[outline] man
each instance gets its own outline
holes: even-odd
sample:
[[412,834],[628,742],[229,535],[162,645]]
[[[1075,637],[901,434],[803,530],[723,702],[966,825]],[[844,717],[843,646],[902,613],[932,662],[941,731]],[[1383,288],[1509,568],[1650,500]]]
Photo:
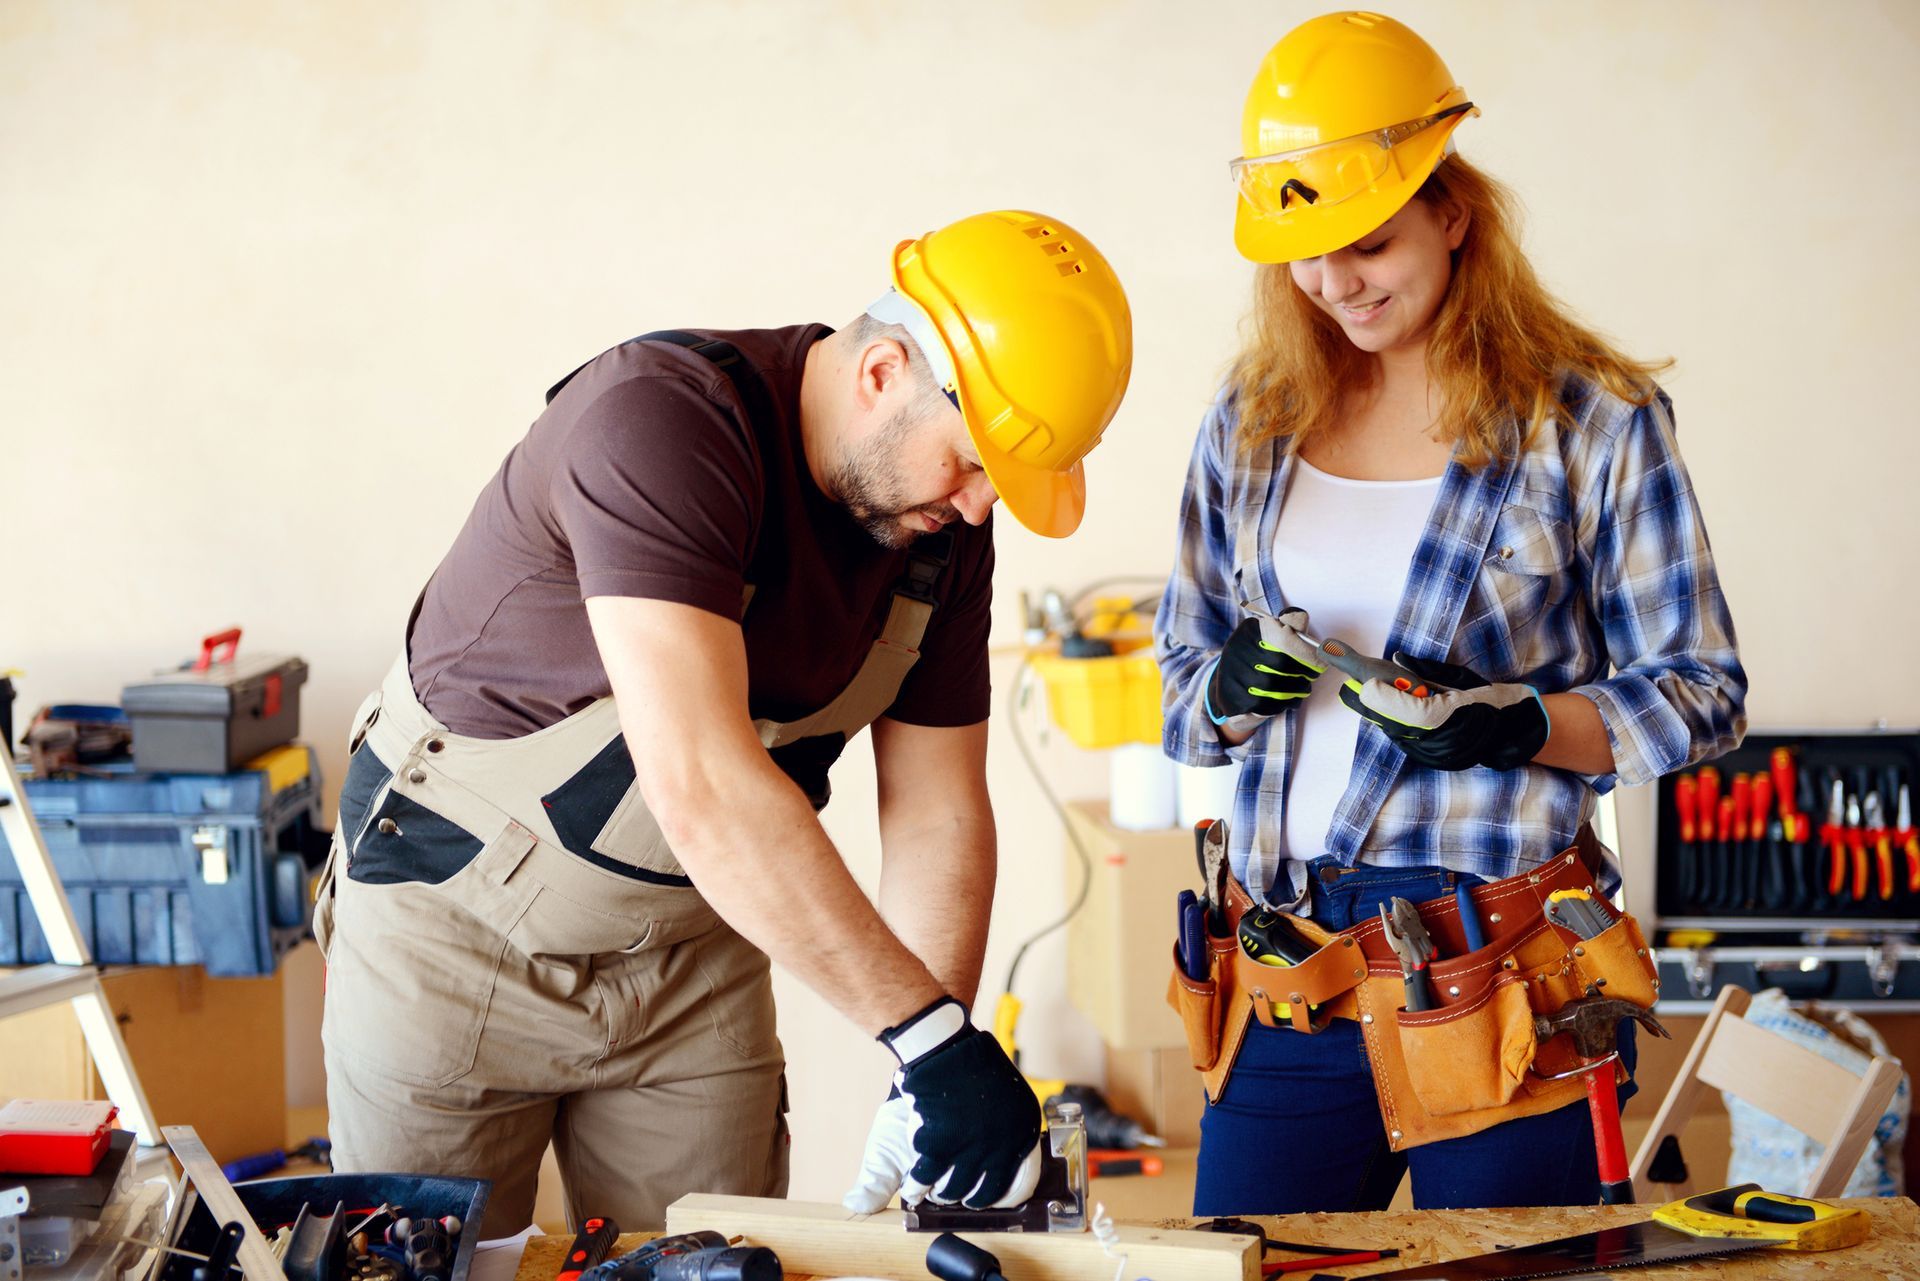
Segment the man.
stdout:
[[[1130,313],[1105,258],[1065,224],[1008,210],[964,219],[895,249],[892,289],[852,326],[647,335],[606,352],[568,376],[488,486],[413,610],[404,654],[360,712],[315,928],[329,963],[324,1035],[335,1165],[342,1170],[402,1169],[491,1178],[485,1234],[511,1233],[529,1221],[541,1152],[555,1143],[572,1218],[607,1214],[632,1227],[662,1224],[666,1205],[689,1190],[782,1196],[787,1168],[783,1061],[774,1026],[768,957],[780,962],[898,1055],[895,1094],[880,1108],[850,1207],[872,1211],[891,1198],[1016,1205],[1033,1192],[1039,1135],[1036,1101],[990,1035],[971,1026],[994,880],[994,830],[984,781],[992,505],[999,498],[1036,532],[1065,537],[1085,506],[1081,465],[1123,397],[1131,365]],[[859,890],[818,822],[830,766],[850,735],[872,726],[884,863],[877,910]]]

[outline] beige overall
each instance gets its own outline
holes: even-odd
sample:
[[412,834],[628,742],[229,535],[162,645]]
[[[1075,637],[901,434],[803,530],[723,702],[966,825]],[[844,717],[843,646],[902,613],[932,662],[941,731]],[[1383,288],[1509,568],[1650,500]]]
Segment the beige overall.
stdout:
[[[449,733],[416,699],[404,653],[355,718],[351,749],[371,797],[353,832],[340,822],[319,888],[314,928],[328,966],[323,1032],[335,1168],[418,1172],[492,1179],[483,1234],[510,1235],[531,1221],[539,1163],[550,1139],[560,1160],[570,1222],[605,1214],[629,1230],[663,1226],[667,1205],[688,1191],[784,1196],[788,1164],[783,1055],[777,1038],[768,959],[716,915],[686,877],[634,784],[600,804],[612,812],[592,835],[562,822],[571,785],[627,761],[613,700],[605,697],[555,725],[517,739],[480,740]],[[850,685],[824,709],[795,723],[756,723],[767,748],[833,732],[851,736],[885,712],[914,662],[932,608],[927,558],[919,556],[895,593],[886,626]],[[779,885],[779,851],[766,851],[769,889]]]

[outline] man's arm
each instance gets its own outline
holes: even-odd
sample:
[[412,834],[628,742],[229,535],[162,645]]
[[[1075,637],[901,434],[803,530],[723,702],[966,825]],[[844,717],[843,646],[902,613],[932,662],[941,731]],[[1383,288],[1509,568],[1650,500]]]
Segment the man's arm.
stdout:
[[971,1007],[978,989],[996,875],[996,836],[985,776],[987,722],[961,727],[929,727],[882,719],[871,727],[878,778],[883,864],[879,890],[880,913],[897,936],[920,958],[947,992]]
[[640,791],[689,878],[724,920],[872,1035],[900,1023],[938,999],[945,990],[926,965],[891,932],[852,878],[800,789],[769,759],[748,713],[746,651],[739,624],[689,605],[629,597],[592,597],[585,602],[599,651],[619,706],[621,724],[635,762]]

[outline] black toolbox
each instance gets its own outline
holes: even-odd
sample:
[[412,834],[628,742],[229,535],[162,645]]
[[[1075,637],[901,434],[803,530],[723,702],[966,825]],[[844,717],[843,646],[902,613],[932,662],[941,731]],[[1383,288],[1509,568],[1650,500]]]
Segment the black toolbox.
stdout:
[[[310,1214],[328,1215],[338,1207],[345,1210],[347,1228],[363,1222],[383,1206],[412,1219],[458,1218],[462,1223],[447,1276],[448,1281],[466,1281],[475,1256],[491,1184],[488,1180],[398,1173],[334,1174],[257,1180],[233,1185],[234,1192],[264,1235],[270,1238],[279,1229],[293,1224],[304,1207]],[[174,1241],[175,1248],[205,1255],[215,1243],[220,1225],[203,1200],[195,1197]],[[194,1259],[174,1252],[161,1263],[156,1281],[192,1281],[196,1271]],[[381,1214],[368,1229],[378,1245],[381,1233],[396,1214]]]
[[300,691],[307,678],[307,665],[297,656],[238,656],[239,628],[205,637],[198,658],[182,667],[124,687],[120,700],[132,723],[135,768],[140,772],[221,774],[239,770],[255,758],[298,737]]
[[[1911,812],[1900,823],[1903,788],[1911,810],[1920,787],[1920,730],[1879,727],[1857,731],[1816,730],[1749,733],[1741,746],[1713,763],[1659,780],[1656,797],[1656,928],[1663,1008],[1710,1001],[1728,983],[1754,990],[1778,986],[1792,998],[1831,1001],[1868,1013],[1920,1013],[1920,841]],[[1783,811],[1775,767],[1780,751],[1791,764],[1792,797]],[[1707,770],[1716,774],[1718,796],[1708,812]],[[1768,793],[1763,824],[1755,814],[1762,789]]]

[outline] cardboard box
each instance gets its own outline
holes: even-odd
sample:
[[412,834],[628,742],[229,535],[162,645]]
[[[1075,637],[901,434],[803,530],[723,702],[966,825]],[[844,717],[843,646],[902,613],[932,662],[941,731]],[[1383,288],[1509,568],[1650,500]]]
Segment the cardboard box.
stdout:
[[1130,1051],[1106,1048],[1106,1097],[1115,1110],[1140,1122],[1165,1140],[1170,1148],[1197,1148],[1205,1099],[1201,1074],[1192,1067],[1186,1048]]
[[[287,1118],[282,976],[251,978],[208,978],[200,967],[154,967],[109,971],[102,976],[104,989],[158,1123],[193,1125],[217,1161],[224,1162],[285,1145]],[[0,1037],[0,1096],[57,1099],[106,1099],[72,1007],[62,1004],[9,1018]]]
[[[1069,1000],[1090,1019],[1109,1048],[1128,1051],[1176,1048],[1185,1045],[1180,1021],[1164,999],[1171,970],[1177,894],[1198,884],[1192,833],[1186,830],[1126,831],[1110,824],[1104,802],[1073,802],[1066,807],[1072,830],[1086,847],[1092,866],[1088,900],[1067,926],[1067,989]],[[1069,896],[1078,890],[1079,860],[1068,857]]]

